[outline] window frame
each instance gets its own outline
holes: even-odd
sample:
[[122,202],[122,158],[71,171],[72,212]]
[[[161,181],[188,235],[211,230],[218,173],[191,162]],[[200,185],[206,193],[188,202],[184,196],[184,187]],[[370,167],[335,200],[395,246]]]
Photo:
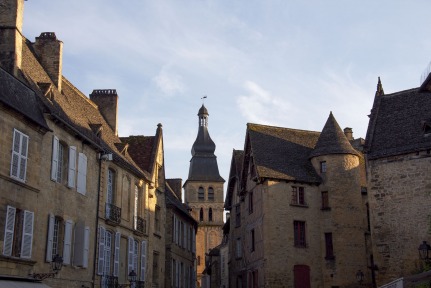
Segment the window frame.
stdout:
[[305,187],[301,186],[291,186],[292,190],[292,192],[291,205],[300,206],[304,206],[304,207],[308,206],[305,197]]
[[[29,136],[18,130],[14,128],[12,145],[11,158],[10,177],[18,181],[22,182],[26,182],[26,176],[28,160],[28,152]],[[18,143],[15,142],[18,141]],[[16,169],[13,168],[16,167]],[[13,171],[16,170],[16,172]]]
[[325,191],[321,191],[321,210],[331,210],[329,203],[329,193],[326,189]]
[[330,232],[326,233],[324,233],[325,241],[325,259],[327,260],[331,260],[335,259],[333,244],[333,239],[332,235],[334,235]]
[[294,246],[298,248],[307,248],[306,233],[306,222],[304,221],[294,220],[293,224],[294,226]]

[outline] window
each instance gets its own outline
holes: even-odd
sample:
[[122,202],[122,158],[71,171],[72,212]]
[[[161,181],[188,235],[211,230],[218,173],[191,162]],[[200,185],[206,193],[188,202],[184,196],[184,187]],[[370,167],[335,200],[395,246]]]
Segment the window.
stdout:
[[[98,266],[97,275],[107,275],[118,276],[119,271],[120,247],[121,234],[118,232],[114,234],[103,227],[99,227],[99,236],[98,259]],[[111,273],[111,267],[112,259],[114,260],[113,263],[114,264],[112,274]]]
[[23,258],[30,259],[32,251],[33,230],[34,220],[34,212],[19,209],[11,206],[7,206],[6,216],[4,237],[3,248],[3,254],[6,256],[10,256]]
[[305,222],[303,221],[294,221],[294,243],[295,247],[304,248],[306,247],[306,239],[305,226]]
[[241,238],[237,238],[236,241],[236,258],[241,258],[242,256],[242,245]]
[[59,138],[54,135],[53,138],[52,152],[51,175],[51,180],[59,183],[63,182],[67,174],[67,187],[71,188],[75,187],[76,177],[76,147],[72,146],[68,146],[64,143],[59,140]]
[[305,265],[295,265],[294,268],[294,288],[311,288],[310,281],[310,270],[309,266]]
[[253,228],[251,231],[251,252],[255,251],[255,231]]
[[77,187],[77,192],[84,195],[86,194],[86,187],[87,167],[87,158],[85,154],[81,153],[79,153],[78,158],[78,168]]
[[50,214],[48,222],[48,236],[47,240],[46,261],[51,262],[53,258],[57,255],[62,256],[64,265],[70,264],[71,259],[72,237],[73,222],[70,220],[65,221],[60,217]]
[[306,205],[305,198],[305,191],[304,187],[300,187],[292,186],[292,200],[291,204],[298,205]]
[[253,192],[249,192],[248,197],[249,195],[248,199],[249,197],[248,205],[249,203],[248,207],[249,213],[250,215],[253,211]]
[[159,273],[159,253],[155,251],[153,253],[153,273],[152,277],[153,287],[158,287]]
[[325,233],[325,242],[326,254],[325,259],[329,260],[330,259],[334,259],[333,243],[332,238],[332,233]]
[[208,190],[208,200],[210,201],[214,201],[214,189],[211,187],[209,187]]
[[248,287],[251,288],[258,288],[258,272],[259,271],[255,270],[251,272],[249,272],[248,276],[249,274],[249,278]]
[[145,281],[146,266],[146,262],[147,246],[147,241],[145,240],[144,239],[141,243],[141,266],[140,277],[141,281]]
[[208,215],[208,221],[211,222],[213,221],[213,213],[212,208],[209,208]]
[[328,191],[322,191],[321,194],[322,206],[322,210],[330,210],[329,203],[329,196]]
[[235,207],[235,226],[238,227],[241,225],[241,219],[240,204],[236,204]]
[[203,187],[199,187],[198,190],[198,199],[199,201],[203,201],[205,199],[204,196],[204,189]]
[[138,224],[139,208],[138,204],[140,203],[139,200],[139,189],[137,185],[135,185],[134,188],[134,223],[134,229],[137,230],[138,228]]
[[204,217],[203,208],[200,208],[199,216],[199,220],[200,222],[204,221]]
[[327,169],[326,161],[321,161],[320,164],[320,172],[322,173],[326,173]]
[[133,271],[132,270],[138,275],[139,271],[138,270],[138,252],[139,242],[137,241],[135,241],[133,237],[129,237],[128,240],[128,269],[127,273],[129,274]]
[[154,223],[155,227],[155,231],[160,232],[161,227],[160,222],[160,215],[161,211],[159,206],[156,205],[155,210],[155,225]]
[[73,265],[79,267],[88,268],[88,258],[90,242],[90,228],[82,221],[78,221],[75,226],[74,236],[73,261]]
[[15,129],[14,130],[11,161],[11,169],[10,176],[15,179],[24,182],[26,179],[26,172],[28,156],[28,145],[29,137],[23,133]]

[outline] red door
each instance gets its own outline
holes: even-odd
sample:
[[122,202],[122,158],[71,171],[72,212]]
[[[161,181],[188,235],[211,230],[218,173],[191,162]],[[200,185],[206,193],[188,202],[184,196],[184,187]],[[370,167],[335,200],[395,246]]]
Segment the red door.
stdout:
[[309,266],[305,265],[295,265],[294,268],[294,287],[297,288],[311,288],[310,283],[310,270]]

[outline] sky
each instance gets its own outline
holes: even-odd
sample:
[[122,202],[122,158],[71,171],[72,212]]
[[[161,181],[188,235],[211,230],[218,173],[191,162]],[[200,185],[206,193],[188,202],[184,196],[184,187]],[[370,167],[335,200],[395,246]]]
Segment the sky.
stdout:
[[75,0],[71,1],[30,0],[25,2],[23,35],[32,42],[43,32],[55,32],[58,39],[63,41],[63,75],[87,96],[95,89],[116,89],[119,96],[119,136],[155,135],[158,122],[163,125],[166,177],[187,179],[192,146],[198,131],[198,111],[205,95],[205,105],[209,112],[209,133],[216,145],[216,154],[221,176],[228,181],[232,150],[243,150],[247,122],[306,130],[321,131],[331,111],[342,128],[352,127],[355,139],[365,136],[378,78],[380,77],[386,94],[420,86],[421,75],[425,72],[431,60],[431,38],[427,32],[431,25],[431,1],[371,0],[307,0],[242,0]]

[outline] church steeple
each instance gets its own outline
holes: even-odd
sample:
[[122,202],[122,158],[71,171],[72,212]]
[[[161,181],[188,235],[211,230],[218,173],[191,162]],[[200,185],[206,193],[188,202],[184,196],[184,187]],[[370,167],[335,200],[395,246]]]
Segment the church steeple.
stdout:
[[199,121],[198,134],[196,139],[193,145],[191,151],[192,157],[190,164],[188,180],[211,181],[224,181],[224,179],[220,176],[218,168],[217,161],[216,157],[214,153],[216,148],[215,144],[211,138],[208,131],[208,118],[209,114],[208,111],[203,104],[198,113]]

